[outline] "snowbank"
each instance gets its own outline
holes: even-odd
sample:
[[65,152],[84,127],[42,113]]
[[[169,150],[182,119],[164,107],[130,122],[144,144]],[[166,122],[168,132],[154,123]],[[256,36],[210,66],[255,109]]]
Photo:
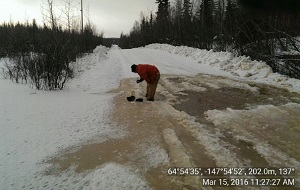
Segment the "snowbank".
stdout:
[[162,50],[166,51],[172,54],[176,54],[184,56],[191,58],[195,60],[200,64],[208,65],[219,68],[219,69],[230,73],[242,79],[266,83],[286,88],[292,91],[300,92],[300,81],[277,73],[273,73],[270,67],[266,63],[261,61],[252,60],[248,57],[244,56],[235,57],[232,53],[228,52],[215,52],[212,50],[209,51],[190,47],[182,46],[174,46],[166,44],[151,44],[144,47],[146,48]]

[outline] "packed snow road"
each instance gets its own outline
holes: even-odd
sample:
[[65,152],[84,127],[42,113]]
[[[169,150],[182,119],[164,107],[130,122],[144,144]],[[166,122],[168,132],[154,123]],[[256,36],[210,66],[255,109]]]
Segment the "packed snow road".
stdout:
[[133,77],[138,77],[137,75],[131,72],[130,67],[133,64],[144,64],[142,63],[152,64],[158,66],[161,74],[166,74],[189,75],[194,75],[199,73],[203,73],[217,75],[233,76],[225,72],[218,70],[220,69],[213,68],[207,65],[199,65],[196,61],[186,57],[178,55],[170,54],[166,52],[153,49],[135,48],[137,49],[128,49],[122,50],[117,46],[113,46],[109,54],[110,60],[111,58],[111,63],[118,65],[121,70],[122,70],[121,74],[124,78]]
[[[43,92],[26,89],[17,85],[10,86],[8,81],[1,80],[1,86],[4,90],[1,94],[1,132],[5,138],[1,138],[1,154],[0,175],[1,189],[224,189],[209,182],[204,178],[224,179],[235,189],[272,189],[272,186],[255,186],[257,176],[245,177],[225,175],[211,176],[192,176],[192,168],[255,167],[273,168],[294,167],[297,171],[285,176],[276,176],[282,184],[285,178],[295,179],[299,187],[300,151],[299,141],[300,125],[300,98],[297,87],[299,81],[292,80],[281,76],[273,76],[265,65],[242,58],[235,58],[227,54],[214,54],[210,52],[189,51],[189,48],[179,48],[183,55],[172,50],[166,45],[163,50],[157,45],[149,47],[123,50],[114,45],[110,50],[99,46],[92,54],[85,56],[76,66],[79,73],[64,92]],[[137,97],[144,97],[146,83],[136,84],[137,74],[131,72],[130,65],[141,63],[155,64],[161,73],[155,102],[127,102],[126,98],[133,90]],[[238,178],[239,182],[248,180],[248,186],[235,186],[231,178]],[[181,176],[174,168],[191,168],[183,171]],[[270,80],[282,82],[279,86],[270,85]],[[267,84],[258,83],[255,79],[268,79]],[[27,107],[35,111],[26,113]],[[195,56],[204,58],[196,61]],[[222,67],[216,66],[218,62],[222,63]],[[287,189],[297,189],[294,185]],[[16,98],[19,105],[14,105]],[[243,74],[249,78],[242,78]]]

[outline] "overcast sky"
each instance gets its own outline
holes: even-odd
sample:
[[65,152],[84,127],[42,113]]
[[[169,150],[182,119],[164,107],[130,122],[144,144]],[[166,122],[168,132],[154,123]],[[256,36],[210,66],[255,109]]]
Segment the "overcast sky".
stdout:
[[[97,28],[99,32],[103,31],[105,37],[119,37],[122,31],[126,34],[130,31],[135,21],[140,19],[140,13],[143,12],[148,16],[151,11],[155,13],[157,9],[157,5],[154,0],[83,0],[84,12],[89,12],[89,16],[91,21]],[[41,11],[43,2],[45,2],[48,0],[0,0],[0,22],[7,22],[11,21],[16,22],[18,21],[23,22],[27,20],[31,23],[34,18],[36,19],[37,23],[41,24],[43,20]],[[78,16],[80,9],[80,0],[72,0],[74,6],[74,10],[76,10]],[[53,0],[58,5],[63,5],[63,0]]]

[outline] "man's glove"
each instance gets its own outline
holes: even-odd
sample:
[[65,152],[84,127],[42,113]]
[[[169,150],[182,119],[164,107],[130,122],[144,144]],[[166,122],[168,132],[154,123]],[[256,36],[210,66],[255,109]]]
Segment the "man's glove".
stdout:
[[139,83],[143,81],[145,79],[140,79],[135,82],[138,83]]

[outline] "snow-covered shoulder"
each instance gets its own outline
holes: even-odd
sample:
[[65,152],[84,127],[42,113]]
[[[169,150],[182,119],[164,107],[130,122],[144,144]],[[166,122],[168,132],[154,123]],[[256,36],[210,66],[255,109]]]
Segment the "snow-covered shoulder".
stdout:
[[239,78],[264,83],[275,85],[279,87],[283,87],[291,91],[296,92],[300,92],[300,80],[292,78],[273,72],[271,68],[266,63],[261,61],[251,60],[250,57],[242,56],[235,56],[229,52],[217,52],[200,49],[184,46],[174,46],[166,44],[152,44],[145,46],[145,48],[156,49],[162,50],[170,53],[185,56],[193,59],[199,63],[199,64],[208,65],[219,68],[219,69],[230,73]]

